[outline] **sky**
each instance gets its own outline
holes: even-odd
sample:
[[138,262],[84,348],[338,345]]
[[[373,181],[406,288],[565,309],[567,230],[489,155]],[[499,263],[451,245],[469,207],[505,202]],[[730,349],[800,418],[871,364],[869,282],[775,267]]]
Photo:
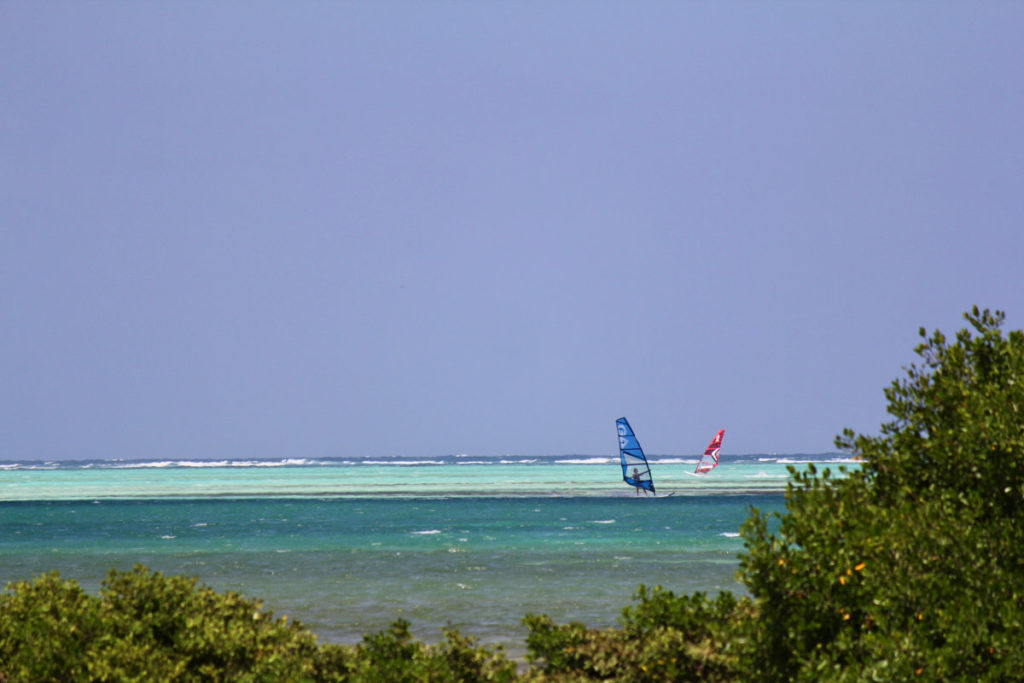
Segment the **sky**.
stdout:
[[829,453],[843,428],[874,435],[887,419],[883,390],[914,362],[919,328],[955,333],[972,305],[1006,311],[1006,329],[1024,328],[1024,4],[1009,2],[290,2],[9,2],[0,3],[0,460],[255,458],[616,453],[615,418],[627,416],[649,454],[696,454],[722,428],[725,453]]

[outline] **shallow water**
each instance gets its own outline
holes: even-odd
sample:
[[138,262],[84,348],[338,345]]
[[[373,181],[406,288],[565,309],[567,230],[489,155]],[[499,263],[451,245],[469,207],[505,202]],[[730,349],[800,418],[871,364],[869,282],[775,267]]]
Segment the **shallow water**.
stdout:
[[706,478],[691,477],[689,463],[651,463],[660,491],[677,493],[669,497],[639,497],[616,477],[622,473],[605,459],[504,459],[466,464],[462,457],[438,463],[394,464],[247,464],[81,463],[46,469],[25,463],[5,464],[0,481],[0,582],[20,580],[54,570],[96,592],[109,568],[128,570],[137,562],[166,573],[196,576],[207,585],[261,599],[275,614],[296,617],[325,641],[351,643],[401,617],[411,622],[414,635],[435,643],[447,624],[487,642],[504,644],[511,653],[521,652],[526,631],[520,621],[526,613],[546,613],[559,622],[580,621],[592,627],[612,626],[640,584],[663,586],[678,593],[743,591],[734,578],[743,544],[737,533],[751,506],[770,511],[782,509],[787,463],[752,459],[724,464]]

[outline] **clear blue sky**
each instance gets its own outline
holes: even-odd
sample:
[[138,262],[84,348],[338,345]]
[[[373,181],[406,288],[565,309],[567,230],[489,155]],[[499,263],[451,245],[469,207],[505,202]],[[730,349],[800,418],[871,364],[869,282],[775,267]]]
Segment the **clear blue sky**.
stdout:
[[209,458],[614,453],[616,417],[627,415],[649,453],[693,454],[725,427],[725,453],[827,452],[844,426],[872,434],[886,418],[883,390],[913,360],[918,327],[954,332],[972,304],[1007,311],[1008,328],[1024,328],[1024,2],[276,2],[11,2],[0,6],[0,460],[96,458]]

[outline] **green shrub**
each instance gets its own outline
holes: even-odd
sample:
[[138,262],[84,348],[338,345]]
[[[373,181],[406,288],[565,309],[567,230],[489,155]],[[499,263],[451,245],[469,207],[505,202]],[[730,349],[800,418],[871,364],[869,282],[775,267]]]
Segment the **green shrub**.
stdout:
[[185,577],[166,577],[137,565],[132,572],[110,571],[99,597],[89,596],[73,580],[64,581],[55,573],[9,586],[0,599],[0,671],[11,681],[91,681],[95,680],[238,681],[305,680],[315,676],[318,650],[314,636],[286,618],[276,619],[256,601],[248,601],[234,593],[219,594]]
[[0,673],[6,676],[7,681],[43,681],[86,680],[90,678],[88,664],[101,644],[109,639],[109,626],[103,619],[99,602],[90,596],[74,581],[62,582],[57,572],[39,577],[35,582],[22,582],[10,586],[0,600]]
[[370,683],[411,683],[423,681],[456,681],[470,683],[476,681],[511,681],[516,679],[515,664],[507,659],[500,648],[478,647],[474,639],[461,636],[456,630],[445,630],[445,642],[434,646],[427,646],[414,640],[409,631],[409,624],[404,620],[396,620],[389,629],[364,637],[363,643],[356,647],[348,680]]
[[923,361],[886,390],[892,421],[882,426],[880,437],[857,436],[847,430],[836,444],[860,457],[862,468],[837,479],[812,467],[794,475],[786,493],[787,509],[774,533],[769,531],[768,518],[754,512],[742,531],[749,551],[741,559],[741,575],[756,601],[759,614],[750,631],[743,661],[752,676],[766,680],[907,679],[924,676],[931,680],[1019,680],[1024,667],[1024,333],[1001,335],[1002,314],[975,310],[966,316],[974,331],[962,330],[952,345],[937,331],[916,349]]
[[388,630],[366,637],[361,646],[318,645],[314,635],[286,617],[277,619],[257,601],[245,599],[235,593],[217,593],[188,577],[168,577],[139,565],[131,572],[110,572],[98,597],[86,594],[74,580],[62,581],[56,573],[8,586],[0,598],[0,682],[138,681],[396,681],[512,681],[515,677],[515,666],[499,648],[477,647],[476,642],[451,629],[442,644],[430,647],[412,639],[407,622],[398,621]]
[[738,600],[729,593],[722,593],[713,601],[701,593],[679,597],[657,586],[652,592],[641,585],[636,598],[638,604],[624,610],[618,629],[589,629],[577,622],[559,626],[546,616],[529,615],[523,620],[530,629],[527,641],[529,656],[535,672],[544,680],[688,681],[693,680],[710,681],[733,680],[739,676],[736,655],[730,651],[729,642],[739,623],[749,618],[751,607],[749,600]]

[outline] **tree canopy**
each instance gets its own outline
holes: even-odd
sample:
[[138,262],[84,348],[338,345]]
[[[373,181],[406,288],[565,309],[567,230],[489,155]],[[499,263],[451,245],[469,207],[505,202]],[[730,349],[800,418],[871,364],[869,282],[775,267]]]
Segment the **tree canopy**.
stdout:
[[741,559],[741,576],[757,602],[758,614],[745,649],[747,666],[764,679],[879,678],[1016,678],[1024,668],[1024,525],[1024,335],[1018,330],[1002,336],[1003,313],[975,309],[964,316],[970,324],[951,341],[938,331],[929,336],[921,329],[920,359],[885,391],[891,419],[876,437],[843,432],[836,444],[860,459],[860,467],[840,478],[811,468],[795,474],[787,492],[787,509],[772,532],[769,518],[754,512],[743,529],[748,551]]

